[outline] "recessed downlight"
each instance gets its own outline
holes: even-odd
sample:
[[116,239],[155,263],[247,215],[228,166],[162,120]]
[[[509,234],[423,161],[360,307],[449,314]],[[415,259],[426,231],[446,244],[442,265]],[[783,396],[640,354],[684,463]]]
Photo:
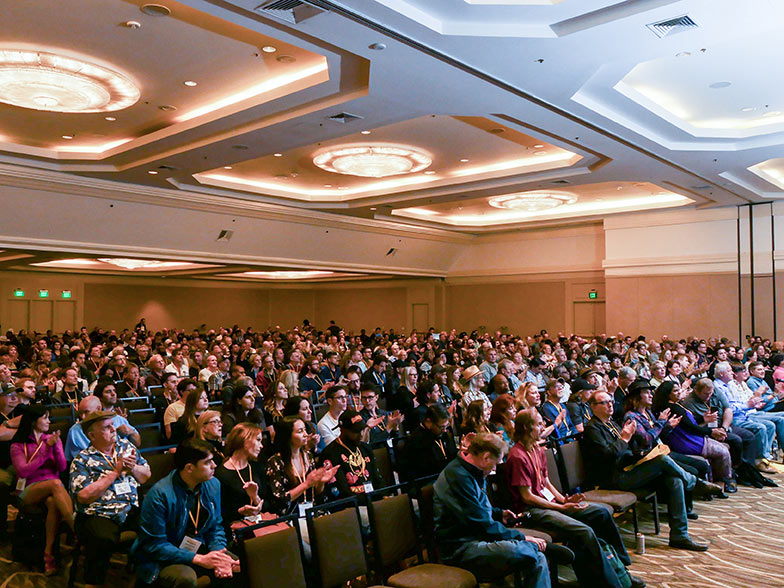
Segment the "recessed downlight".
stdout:
[[732,85],[731,82],[723,81],[719,82],[710,83],[709,88],[714,89],[722,89],[728,87]]
[[224,166],[223,169],[230,170],[234,168],[231,166]]
[[62,135],[62,139],[70,140],[74,138],[74,136],[72,135]]
[[740,110],[743,112],[751,112],[757,110],[757,108],[755,107],[745,107]]
[[198,83],[192,80],[187,80],[183,82],[184,85],[188,87],[194,87],[198,85]]
[[367,135],[371,134],[371,132],[370,130],[364,130],[359,133],[363,135]]
[[281,153],[274,153],[273,156],[276,157],[281,157],[284,155]]
[[149,170],[147,173],[151,175],[157,175],[158,173],[158,171],[153,170]]
[[288,55],[282,55],[278,57],[277,56],[276,60],[281,63],[285,63],[287,64],[296,62],[296,58],[292,56]]
[[373,211],[377,210],[377,208],[375,207],[370,207],[370,210]]
[[542,150],[538,151],[535,151],[534,154],[537,155],[543,155],[547,153],[546,151]]
[[177,110],[176,106],[170,105],[161,105],[158,107],[160,111],[169,112]]
[[277,48],[273,46],[267,45],[268,46],[264,46],[260,49],[265,53],[273,53],[277,51]]
[[683,51],[678,53],[677,52],[676,57],[682,58],[680,57],[687,57],[691,56],[691,53],[688,51]]
[[386,44],[382,43],[373,43],[368,46],[369,49],[376,51],[380,51],[386,49]]
[[145,14],[149,16],[158,17],[163,17],[171,15],[171,10],[165,6],[158,4],[151,4],[145,4],[140,7],[140,10]]
[[332,184],[324,184],[323,187],[326,188],[331,188],[333,187]]
[[116,117],[110,116],[106,116],[105,119],[106,121],[113,122],[117,120]]
[[436,173],[436,172],[432,170],[429,170],[424,172],[425,175],[432,175]]
[[470,161],[469,159],[465,158],[461,159],[460,160],[461,163],[466,163]]
[[545,146],[542,144],[536,144],[532,146],[536,149],[541,149]]

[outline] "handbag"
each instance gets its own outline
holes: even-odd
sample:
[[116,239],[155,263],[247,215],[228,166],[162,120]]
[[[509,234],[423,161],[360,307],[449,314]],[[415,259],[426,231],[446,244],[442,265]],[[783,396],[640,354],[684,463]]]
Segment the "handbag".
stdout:
[[607,560],[619,581],[622,588],[631,588],[632,582],[629,574],[625,566],[620,560],[616,551],[612,546],[602,539],[598,538],[599,543],[601,547],[603,556]]

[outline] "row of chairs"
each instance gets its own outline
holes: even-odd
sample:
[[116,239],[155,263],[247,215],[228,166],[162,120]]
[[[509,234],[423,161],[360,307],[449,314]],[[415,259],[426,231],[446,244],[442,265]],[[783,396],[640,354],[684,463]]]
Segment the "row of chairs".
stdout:
[[[357,499],[350,498],[315,507],[306,511],[306,521],[313,565],[306,568],[300,529],[296,515],[291,515],[245,528],[238,534],[241,561],[251,586],[255,588],[276,588],[283,585],[293,588],[319,587],[330,588],[343,585],[357,577],[370,577],[386,586],[401,588],[474,588],[478,580],[468,571],[434,562],[432,552],[428,551],[428,562],[424,556],[422,537],[410,494],[402,493],[402,486],[377,491],[368,497],[367,505],[371,543],[365,541]],[[265,529],[280,527],[280,523],[289,524],[281,530],[265,533]],[[422,492],[418,489],[417,500],[422,512]],[[273,567],[266,565],[271,560],[279,564]],[[432,485],[428,496],[432,503]],[[405,567],[413,559],[417,564]],[[306,569],[313,572],[309,578]]]

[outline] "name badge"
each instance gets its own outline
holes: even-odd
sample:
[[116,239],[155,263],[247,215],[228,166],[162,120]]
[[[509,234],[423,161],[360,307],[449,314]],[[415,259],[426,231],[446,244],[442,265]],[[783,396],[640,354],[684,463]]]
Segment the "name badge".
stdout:
[[367,482],[363,484],[363,489],[364,493],[368,494],[373,492],[374,490],[373,484],[369,482]]
[[186,535],[183,539],[179,547],[180,549],[185,550],[192,553],[197,553],[202,544],[202,542],[196,539]]
[[393,448],[393,442],[392,438],[388,438],[387,440],[387,444],[389,448]]
[[300,502],[298,505],[298,509],[299,517],[303,519],[306,515],[307,510],[312,508],[314,503],[310,502]]
[[718,428],[719,425],[718,420],[715,421],[707,423],[708,428],[714,429],[712,428]]
[[131,488],[130,483],[126,481],[127,482],[122,482],[114,484],[114,489],[115,495],[122,495],[127,494],[131,492]]
[[16,491],[21,492],[25,491],[26,485],[26,480],[27,479],[19,477],[17,481],[16,487]]
[[540,492],[541,492],[542,497],[546,499],[548,502],[552,502],[555,500],[555,496],[547,487],[543,487]]

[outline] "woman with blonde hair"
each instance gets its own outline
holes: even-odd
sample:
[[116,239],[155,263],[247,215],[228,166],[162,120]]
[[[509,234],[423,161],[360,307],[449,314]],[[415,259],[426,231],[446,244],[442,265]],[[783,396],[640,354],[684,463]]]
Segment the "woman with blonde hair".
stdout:
[[278,381],[283,383],[287,390],[290,397],[298,395],[298,389],[299,379],[297,371],[289,369],[281,372],[278,378]]
[[539,404],[533,404],[532,401],[536,396],[539,396],[538,388],[536,383],[529,381],[525,381],[514,393],[516,407],[518,411],[529,408],[536,408]]
[[219,463],[224,458],[224,446],[222,438],[222,422],[220,412],[212,410],[207,410],[200,415],[197,420],[194,431],[194,437],[208,442],[213,448],[213,454],[215,461]]

